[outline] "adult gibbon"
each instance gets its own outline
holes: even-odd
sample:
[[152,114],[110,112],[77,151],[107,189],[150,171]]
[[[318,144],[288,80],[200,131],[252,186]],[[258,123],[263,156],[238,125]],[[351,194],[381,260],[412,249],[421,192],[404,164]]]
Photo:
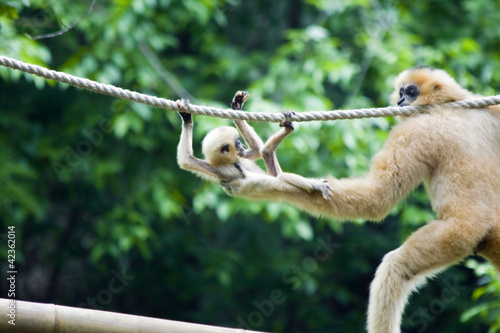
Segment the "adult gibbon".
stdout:
[[[193,156],[192,135],[193,123],[191,114],[184,112],[179,112],[183,122],[181,136],[178,148],[177,160],[180,167],[210,181],[228,182],[237,179],[241,179],[253,173],[265,178],[271,178],[275,181],[282,182],[279,177],[286,177],[288,183],[309,193],[315,191],[319,191],[324,199],[330,199],[331,193],[331,188],[326,180],[304,178],[298,175],[289,173],[283,173],[276,156],[276,149],[285,137],[292,133],[294,129],[293,124],[285,120],[280,125],[284,128],[270,137],[265,145],[252,127],[243,120],[234,121],[250,149],[248,149],[241,143],[238,132],[235,128],[226,126],[219,127],[209,132],[205,137],[202,143],[202,150],[205,157],[204,161]],[[232,109],[241,110],[244,102],[249,96],[247,92],[239,91],[235,94],[232,103]],[[261,169],[253,160],[263,158],[266,166],[267,172]],[[189,108],[188,101],[178,101],[177,105],[181,110]],[[285,111],[285,116],[290,114]]]
[[[365,218],[372,220],[379,220],[385,217],[394,205],[406,196],[423,181],[437,218],[413,233],[402,246],[386,255],[378,269],[371,285],[367,327],[369,333],[399,333],[402,313],[410,293],[429,277],[475,252],[490,260],[500,273],[500,114],[497,107],[474,109],[455,109],[437,105],[429,112],[403,118],[400,124],[393,128],[382,149],[373,157],[370,170],[365,177],[348,179],[327,178],[334,192],[331,200],[325,200],[316,192],[309,193],[284,182],[265,182],[257,174],[225,184],[226,192],[235,196],[259,200],[286,201],[314,215],[328,216],[338,219]],[[391,103],[399,106],[441,103],[470,98],[474,95],[460,86],[444,71],[426,67],[417,67],[401,73],[396,80],[394,92],[391,96]]]

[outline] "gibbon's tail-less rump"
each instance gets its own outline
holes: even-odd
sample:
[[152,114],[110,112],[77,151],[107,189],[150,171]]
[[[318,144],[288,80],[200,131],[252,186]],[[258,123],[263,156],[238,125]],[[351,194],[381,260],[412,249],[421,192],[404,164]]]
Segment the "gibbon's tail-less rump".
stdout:
[[[412,234],[402,246],[386,255],[376,273],[370,292],[367,329],[369,333],[399,333],[402,313],[410,293],[432,275],[476,252],[489,259],[500,272],[500,114],[497,107],[474,109],[458,109],[436,106],[428,113],[405,117],[392,130],[382,149],[373,157],[370,169],[364,177],[344,179],[328,178],[334,194],[331,200],[324,200],[315,192],[310,193],[284,183],[265,182],[257,176],[237,180],[226,184],[226,191],[236,196],[261,200],[286,201],[312,214],[342,219],[361,218],[379,220],[385,217],[394,205],[405,197],[420,183],[424,183],[437,218]],[[461,87],[445,71],[424,67],[403,71],[396,80],[391,102],[399,106],[412,105],[435,104],[475,97],[472,93]]]

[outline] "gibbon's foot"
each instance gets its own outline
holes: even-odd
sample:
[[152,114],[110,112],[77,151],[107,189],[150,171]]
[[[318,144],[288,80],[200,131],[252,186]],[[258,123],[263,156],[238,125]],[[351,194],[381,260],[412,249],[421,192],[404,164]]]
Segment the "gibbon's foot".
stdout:
[[292,118],[290,117],[296,114],[292,111],[284,111],[282,112],[285,117],[280,123],[280,127],[285,127],[292,130],[292,131],[294,130],[294,126],[292,122],[288,119]]
[[242,110],[243,105],[247,98],[250,96],[248,92],[244,91],[238,91],[234,96],[234,97],[231,104],[231,108],[234,110]]
[[[237,167],[236,164],[237,164],[241,167],[240,171],[243,177],[234,179],[229,181],[223,180],[220,181],[220,185],[222,186],[224,191],[229,195],[236,196],[240,195],[242,189],[245,188],[244,192],[254,193],[256,190],[255,186],[260,186],[262,183],[261,178],[264,176],[267,180],[268,176],[260,175],[254,173],[248,172],[244,169],[237,163],[235,163],[235,167]],[[250,188],[249,188],[245,185],[250,185]]]
[[333,198],[334,196],[334,192],[332,187],[331,187],[326,179],[319,179],[321,180],[311,182],[311,187],[313,190],[317,190],[322,192],[323,197],[325,200],[329,200]]
[[[190,106],[189,100],[182,99],[176,101],[177,106],[179,109],[180,110],[189,110],[189,104]],[[192,115],[189,113],[178,111],[179,114],[182,118],[184,122],[191,122],[192,118]]]
[[241,185],[241,182],[237,179],[235,180],[228,181],[224,180],[222,180],[221,179],[220,184],[225,192],[229,195],[233,197],[235,193],[238,193],[238,191]]
[[223,189],[226,193],[227,194],[232,196],[233,195],[231,186],[230,185],[231,181],[227,181],[221,180],[219,183]]

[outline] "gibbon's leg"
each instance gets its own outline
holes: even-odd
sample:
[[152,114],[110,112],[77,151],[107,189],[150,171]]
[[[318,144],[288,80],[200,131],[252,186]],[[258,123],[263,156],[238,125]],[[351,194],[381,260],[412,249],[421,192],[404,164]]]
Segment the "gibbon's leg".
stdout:
[[302,176],[296,174],[284,172],[278,175],[277,178],[287,183],[305,190],[309,193],[313,191],[320,191],[324,199],[327,200],[333,199],[334,195],[334,191],[326,179],[322,179],[306,178]]
[[477,250],[479,254],[483,256],[491,262],[497,271],[500,276],[500,225],[498,222],[497,225],[491,229],[484,241],[480,243]]
[[271,136],[266,142],[261,150],[262,157],[265,163],[268,174],[275,177],[282,173],[282,170],[276,156],[276,150],[278,146],[287,136],[291,134],[294,130],[293,124],[290,122],[283,122],[279,125],[285,127],[279,131]]
[[[249,148],[250,149],[246,150],[243,157],[253,160],[257,159],[261,157],[261,150],[264,144],[253,128],[246,121],[242,120],[236,120],[235,118],[234,122],[243,137]],[[241,110],[245,101],[250,95],[245,91],[238,91],[235,95],[231,104],[232,110]]]
[[[243,197],[249,199],[258,200],[282,201],[286,198],[299,208],[303,209],[316,216],[325,215],[330,206],[327,201],[334,197],[333,189],[329,185],[328,181],[322,180],[305,178],[296,174],[282,173],[276,177],[264,174],[242,171],[244,178],[220,182],[224,190],[228,195]],[[317,202],[314,210],[308,209],[311,201]]]
[[383,259],[376,273],[370,289],[370,296],[368,314],[368,333],[400,333],[400,326],[401,318],[407,299],[412,291],[425,282],[426,277],[430,276],[459,261],[466,256],[472,253],[488,231],[488,225],[479,221],[471,223],[470,219],[451,219],[433,221],[412,234],[401,247],[387,254]]
[[[178,145],[177,158],[178,165],[183,169],[197,172],[221,179],[219,173],[206,162],[193,156],[192,140],[193,124],[192,115],[184,112],[178,112],[182,119],[182,128],[180,140]],[[188,101],[177,101],[177,104],[180,109],[188,108]]]
[[274,177],[267,174],[261,174],[253,172],[247,172],[243,169],[244,178],[230,181],[222,181],[221,184],[225,192],[230,195],[242,197],[255,200],[268,200],[279,201],[284,200],[283,197],[289,196],[292,198],[296,198],[298,202],[305,202],[315,196],[316,193],[311,193],[299,187],[297,187],[279,179],[278,177]]
[[[285,182],[296,187],[306,190],[307,192],[320,191],[325,199],[328,200],[333,196],[333,191],[327,181],[323,179],[318,180],[314,179],[309,179],[296,174],[288,173],[283,173],[276,155],[276,149],[283,140],[295,130],[293,124],[285,119],[279,124],[284,128],[270,137],[266,142],[261,150],[262,156],[266,165],[266,168],[269,175],[276,177]],[[295,112],[285,111],[284,114],[287,119]]]

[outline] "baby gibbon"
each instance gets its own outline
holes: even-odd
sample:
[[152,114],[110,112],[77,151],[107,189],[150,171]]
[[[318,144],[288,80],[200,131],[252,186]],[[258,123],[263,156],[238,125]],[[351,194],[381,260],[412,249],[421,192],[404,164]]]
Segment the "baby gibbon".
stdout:
[[[288,183],[309,193],[315,191],[319,191],[324,199],[330,199],[332,190],[326,180],[308,179],[295,174],[283,173],[276,156],[276,149],[285,137],[292,133],[294,129],[292,122],[284,121],[279,125],[285,127],[270,137],[265,145],[252,127],[243,120],[234,120],[237,126],[250,149],[248,149],[241,143],[238,132],[235,128],[226,126],[216,128],[208,133],[202,143],[202,151],[205,157],[204,161],[193,156],[192,137],[193,123],[191,114],[184,112],[179,112],[183,122],[182,132],[178,147],[177,162],[182,169],[190,171],[206,180],[213,181],[229,182],[236,179],[242,179],[254,174],[269,178],[267,181],[282,182],[281,177],[285,177]],[[241,110],[244,102],[249,96],[247,92],[238,91],[235,95],[231,107],[236,110]],[[267,173],[258,166],[254,161],[262,156],[267,169]],[[178,101],[177,106],[182,110],[189,109],[188,101]]]
[[[404,117],[400,123],[392,129],[383,147],[373,158],[369,172],[363,178],[337,179],[331,176],[328,180],[334,192],[331,200],[326,201],[316,192],[309,193],[287,183],[266,182],[256,175],[224,184],[227,192],[235,196],[261,200],[286,201],[312,214],[342,219],[364,218],[374,220],[380,220],[385,217],[395,204],[404,198],[420,183],[424,183],[437,218],[413,233],[402,246],[384,256],[371,285],[367,327],[369,333],[399,333],[402,314],[409,295],[429,277],[460,261],[465,257],[475,252],[490,260],[500,273],[500,114],[497,107],[474,109],[457,109],[437,105],[430,112]],[[474,95],[460,86],[444,71],[426,67],[419,67],[402,72],[397,78],[390,103],[402,106],[442,103],[470,98]]]

